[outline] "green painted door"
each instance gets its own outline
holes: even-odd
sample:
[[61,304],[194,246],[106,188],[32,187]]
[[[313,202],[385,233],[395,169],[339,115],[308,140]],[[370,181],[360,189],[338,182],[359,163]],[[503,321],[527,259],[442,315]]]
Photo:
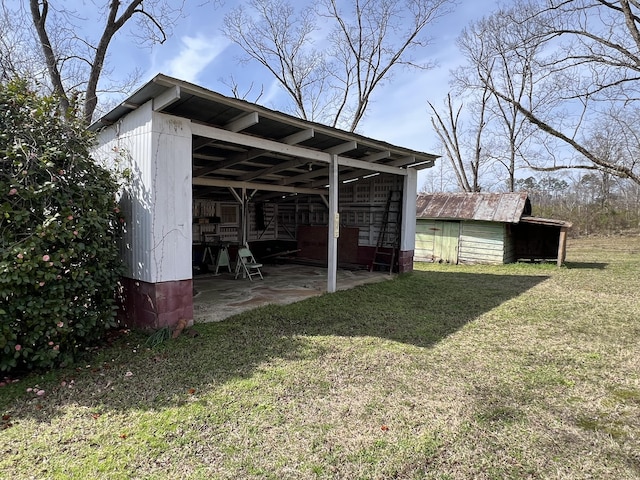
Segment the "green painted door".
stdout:
[[435,228],[434,251],[434,261],[457,264],[458,260],[458,246],[460,230],[460,223],[451,221],[435,221]]

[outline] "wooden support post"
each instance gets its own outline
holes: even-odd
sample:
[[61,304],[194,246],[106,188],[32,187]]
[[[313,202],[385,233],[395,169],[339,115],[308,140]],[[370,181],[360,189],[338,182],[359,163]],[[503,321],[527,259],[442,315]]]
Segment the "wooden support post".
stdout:
[[327,286],[327,292],[332,293],[337,290],[337,259],[338,255],[337,248],[339,229],[338,204],[338,192],[339,188],[338,179],[338,159],[337,154],[332,154],[329,170],[329,214],[328,237],[328,262],[327,267],[328,271]]
[[567,233],[568,229],[565,227],[561,227],[560,232],[558,250],[557,266],[560,267],[564,263],[566,256],[566,247]]

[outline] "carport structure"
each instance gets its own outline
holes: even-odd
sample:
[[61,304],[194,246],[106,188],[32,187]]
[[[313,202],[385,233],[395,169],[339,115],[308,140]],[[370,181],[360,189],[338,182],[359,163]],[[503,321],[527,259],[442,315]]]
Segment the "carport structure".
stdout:
[[[154,328],[175,324],[180,318],[193,319],[192,285],[194,244],[209,236],[218,241],[241,244],[279,238],[283,231],[294,239],[301,226],[310,227],[312,238],[322,232],[320,244],[326,252],[327,292],[336,292],[336,274],[339,258],[338,244],[341,232],[353,233],[351,261],[360,263],[380,243],[381,231],[397,238],[397,272],[412,270],[415,235],[415,209],[418,169],[431,167],[437,157],[304,120],[238,99],[227,97],[193,84],[160,74],[91,126],[98,134],[98,144],[93,154],[97,160],[128,174],[121,202],[127,221],[122,251],[128,270],[123,282],[125,294],[124,312],[132,325]],[[396,232],[388,232],[381,222],[393,191],[399,191]]]

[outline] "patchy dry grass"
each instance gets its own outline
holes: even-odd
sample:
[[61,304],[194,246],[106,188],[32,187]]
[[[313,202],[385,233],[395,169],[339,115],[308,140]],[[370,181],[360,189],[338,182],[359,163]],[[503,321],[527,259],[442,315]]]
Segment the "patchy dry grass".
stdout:
[[[132,333],[77,368],[25,379],[0,389],[0,478],[221,478],[325,479],[608,478],[625,479],[640,478],[640,237],[571,240],[567,266],[519,264],[493,267],[428,265],[395,280],[314,298],[289,306],[260,308],[217,324],[197,325],[198,337],[183,336],[153,349],[145,348],[145,338]],[[37,386],[45,395],[25,391]]]

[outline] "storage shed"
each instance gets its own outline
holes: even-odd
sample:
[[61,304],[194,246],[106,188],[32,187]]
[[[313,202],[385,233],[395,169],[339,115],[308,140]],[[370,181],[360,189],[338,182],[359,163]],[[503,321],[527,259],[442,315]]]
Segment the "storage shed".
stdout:
[[228,249],[231,263],[236,248],[248,244],[257,257],[285,249],[327,266],[327,292],[336,292],[336,271],[340,263],[370,268],[377,253],[388,250],[392,259],[390,270],[403,272],[412,269],[415,237],[415,208],[418,169],[430,167],[438,157],[308,121],[235,98],[230,98],[199,86],[159,74],[91,126],[99,140],[93,156],[102,163],[129,173],[120,204],[127,220],[122,252],[128,270],[123,282],[125,296],[124,311],[130,324],[155,329],[193,318],[193,269],[209,252],[219,259],[221,249]]
[[473,193],[447,194],[419,194],[416,206],[416,237],[415,260],[428,262],[502,264],[523,260],[555,260],[559,266],[564,262],[566,251],[566,235],[572,224],[564,221],[533,217],[530,201],[526,193],[497,193],[493,194]]

